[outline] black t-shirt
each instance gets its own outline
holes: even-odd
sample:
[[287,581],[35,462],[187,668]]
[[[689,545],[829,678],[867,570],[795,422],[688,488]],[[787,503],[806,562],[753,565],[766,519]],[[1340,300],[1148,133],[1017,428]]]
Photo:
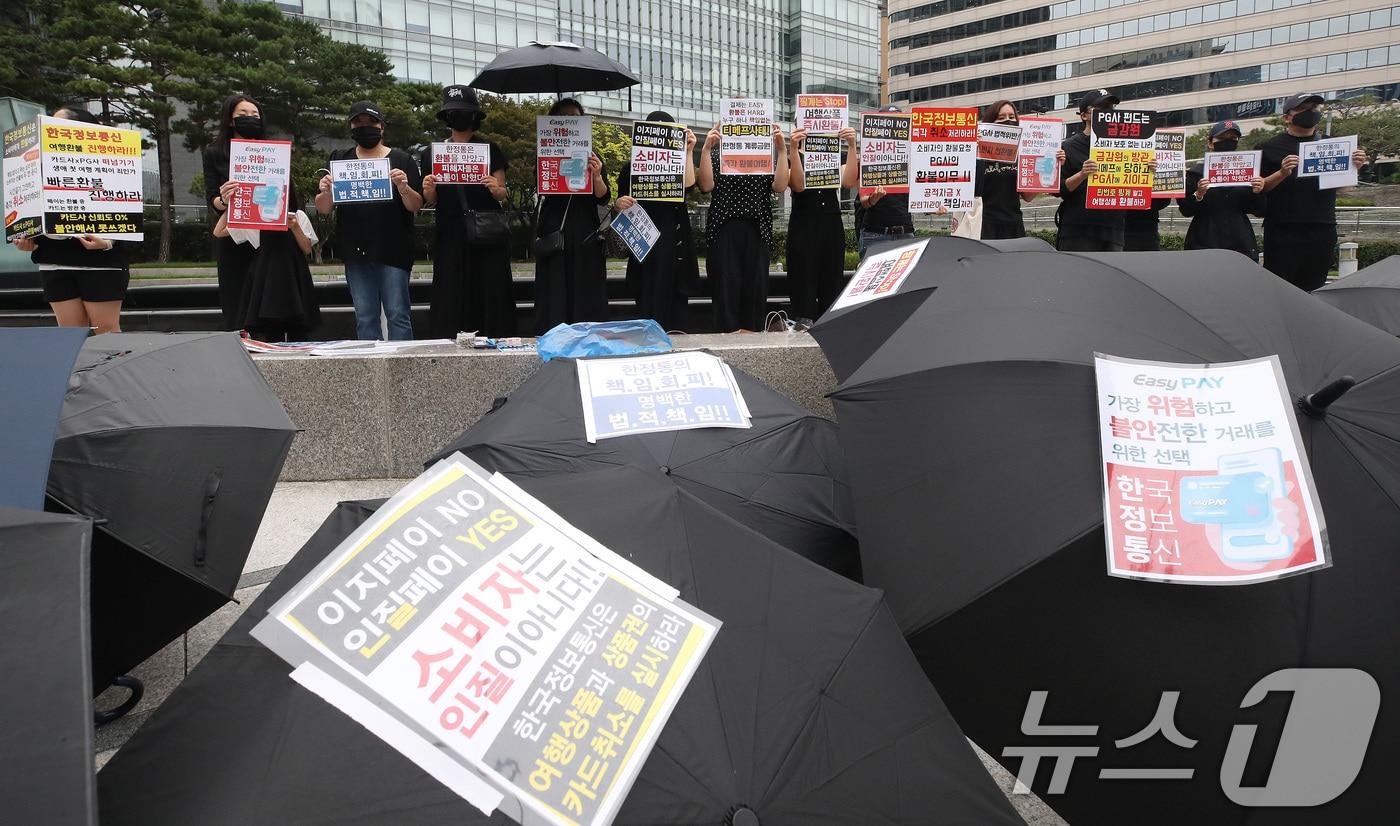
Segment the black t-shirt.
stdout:
[[791,215],[828,214],[840,214],[839,189],[821,188],[819,189],[805,189],[791,194]]
[[1001,224],[1022,225],[1021,203],[1020,194],[1016,191],[1017,177],[1016,165],[978,159],[976,166],[975,194],[983,198],[983,221]]
[[[367,261],[411,271],[415,256],[413,231],[414,215],[405,208],[397,187],[391,186],[392,200],[366,203],[344,203],[336,205],[336,247],[343,261]],[[391,169],[403,170],[411,189],[422,194],[421,171],[412,156],[402,149],[391,148],[387,156]],[[357,159],[356,148],[351,147],[331,153],[330,160],[335,161]]]
[[886,194],[871,206],[864,208],[861,227],[863,232],[885,232],[892,228],[902,228],[908,232],[913,232],[913,220],[908,208],[909,196],[907,192]]
[[1069,177],[1078,173],[1089,157],[1090,141],[1086,132],[1078,132],[1062,143],[1066,157],[1062,166],[1060,195],[1062,202],[1057,214],[1060,234],[1080,238],[1089,238],[1122,244],[1124,228],[1124,210],[1086,209],[1086,198],[1089,186],[1087,179],[1075,190],[1069,190],[1064,183]]
[[[1317,177],[1299,178],[1295,172],[1269,191],[1265,212],[1265,223],[1281,224],[1335,225],[1336,189],[1319,189]],[[1300,143],[1317,140],[1317,134],[1307,138],[1300,138],[1284,132],[1259,145],[1261,153],[1261,176],[1266,177],[1279,171],[1285,157],[1298,154]]]
[[[435,219],[438,226],[460,227],[464,210],[481,211],[499,211],[503,207],[490,193],[487,187],[481,184],[438,184],[435,208]],[[493,142],[485,141],[489,147],[489,172],[493,174],[508,167],[508,161],[500,148]],[[423,148],[419,162],[420,168],[431,171],[431,146]]]

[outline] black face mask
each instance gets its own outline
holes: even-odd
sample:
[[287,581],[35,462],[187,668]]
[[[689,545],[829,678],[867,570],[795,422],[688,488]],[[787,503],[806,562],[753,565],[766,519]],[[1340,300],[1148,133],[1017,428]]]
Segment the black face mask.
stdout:
[[351,129],[351,135],[353,140],[360,146],[367,149],[372,148],[379,144],[382,140],[383,136],[383,131],[381,127],[377,126],[365,125],[367,126],[358,126]]
[[1238,146],[1238,140],[1216,140],[1213,145],[1213,151],[1224,152],[1232,152],[1237,150]]
[[478,113],[462,111],[453,111],[445,114],[444,118],[447,125],[452,129],[456,131],[474,131],[479,124],[479,118]]
[[1018,125],[1018,120],[1015,116],[1007,119],[999,119],[994,122],[999,124]]
[[1317,109],[1308,109],[1295,113],[1292,117],[1292,125],[1296,126],[1303,129],[1310,129],[1318,125],[1321,119],[1321,112]]
[[233,131],[240,137],[250,139],[260,139],[264,137],[265,131],[261,118],[257,116],[243,116],[235,116],[232,120]]

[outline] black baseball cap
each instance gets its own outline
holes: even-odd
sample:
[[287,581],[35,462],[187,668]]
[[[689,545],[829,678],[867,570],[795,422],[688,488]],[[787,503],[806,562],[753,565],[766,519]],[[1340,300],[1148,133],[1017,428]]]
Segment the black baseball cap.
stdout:
[[1311,103],[1316,103],[1320,104],[1325,103],[1325,99],[1320,95],[1313,93],[1300,93],[1292,96],[1285,100],[1282,108],[1282,112],[1287,113]]
[[379,121],[381,124],[386,122],[379,108],[374,102],[366,100],[355,102],[351,107],[346,121],[349,121],[362,114],[367,114]]
[[467,85],[450,85],[443,88],[443,103],[438,113],[439,117],[450,111],[457,111],[480,112],[481,108],[476,91]]
[[1232,131],[1238,134],[1243,135],[1242,131],[1236,122],[1232,120],[1227,119],[1215,123],[1211,128],[1209,134],[1210,139],[1214,140],[1221,135]]
[[1105,89],[1099,89],[1086,93],[1079,102],[1078,111],[1082,113],[1091,108],[1098,108],[1105,104],[1110,103],[1116,105],[1120,103],[1120,99],[1115,95]]

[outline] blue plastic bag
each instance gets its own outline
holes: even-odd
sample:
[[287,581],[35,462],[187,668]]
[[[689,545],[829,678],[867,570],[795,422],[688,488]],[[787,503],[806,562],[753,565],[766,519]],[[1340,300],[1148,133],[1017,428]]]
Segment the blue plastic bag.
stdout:
[[648,318],[613,322],[584,322],[572,324],[561,324],[551,329],[537,340],[537,351],[545,362],[557,357],[576,358],[670,352],[673,348],[670,338],[657,322]]

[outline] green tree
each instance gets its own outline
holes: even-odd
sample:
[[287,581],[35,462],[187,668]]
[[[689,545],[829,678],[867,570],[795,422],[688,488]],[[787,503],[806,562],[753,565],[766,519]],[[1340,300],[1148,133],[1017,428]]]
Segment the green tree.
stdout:
[[497,143],[509,163],[506,174],[508,194],[506,209],[533,214],[535,207],[536,189],[536,116],[547,113],[551,100],[543,98],[533,98],[517,101],[502,96],[483,94],[480,98],[486,118],[480,131],[482,138]]
[[617,179],[621,170],[630,163],[631,153],[631,142],[630,127],[624,127],[598,120],[594,120],[592,137],[594,150],[603,161],[610,192],[615,199],[617,191]]
[[1369,97],[1354,105],[1335,111],[1332,134],[1336,136],[1357,135],[1358,147],[1366,152],[1373,179],[1379,158],[1400,156],[1400,103],[1378,103]]

